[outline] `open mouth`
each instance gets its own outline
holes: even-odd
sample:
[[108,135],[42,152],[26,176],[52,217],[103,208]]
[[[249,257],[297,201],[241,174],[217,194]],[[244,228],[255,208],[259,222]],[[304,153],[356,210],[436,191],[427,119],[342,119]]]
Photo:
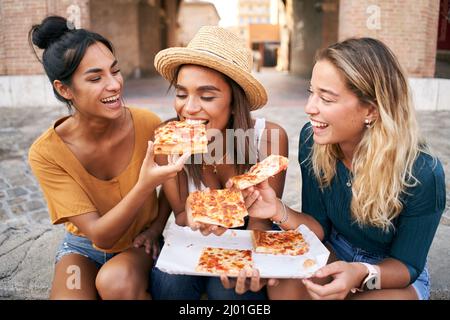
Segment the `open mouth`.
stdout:
[[205,119],[191,119],[185,118],[186,123],[194,125],[197,124],[203,124],[205,125],[209,123],[209,121]]
[[311,119],[310,122],[313,127],[322,129],[328,127],[329,125],[325,123],[316,121]]
[[117,95],[102,99],[100,101],[105,104],[115,104],[118,100],[119,102],[120,96],[120,94],[117,94]]

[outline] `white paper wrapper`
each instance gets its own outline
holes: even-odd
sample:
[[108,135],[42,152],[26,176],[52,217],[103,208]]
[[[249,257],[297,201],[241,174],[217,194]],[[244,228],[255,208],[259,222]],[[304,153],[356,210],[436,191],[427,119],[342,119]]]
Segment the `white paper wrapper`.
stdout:
[[[181,227],[173,223],[166,231],[164,235],[165,239],[165,244],[161,252],[157,262],[156,267],[165,272],[172,274],[201,275],[214,276],[213,274],[196,272],[195,269],[197,265],[201,252],[204,247],[216,247],[232,249],[252,250],[251,230],[227,230],[222,236],[216,236],[212,234],[208,236],[204,236],[198,231],[194,232],[189,227]],[[254,267],[258,269],[262,278],[308,278],[317,270],[325,265],[329,256],[329,252],[327,249],[311,230],[304,225],[300,225],[297,230],[301,233],[309,245],[309,251],[303,255],[297,256],[263,254],[252,252]],[[312,261],[312,265],[307,264]]]

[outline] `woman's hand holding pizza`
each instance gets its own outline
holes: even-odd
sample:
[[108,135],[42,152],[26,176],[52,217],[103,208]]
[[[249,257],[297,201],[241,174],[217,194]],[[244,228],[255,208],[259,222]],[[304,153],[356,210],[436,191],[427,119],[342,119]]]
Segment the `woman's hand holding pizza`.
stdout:
[[[279,202],[275,192],[269,184],[267,179],[266,180],[256,185],[243,190],[241,190],[244,200],[246,206],[249,214],[249,216],[264,219],[272,218],[276,213]],[[228,189],[234,186],[229,180],[226,185]]]
[[163,183],[167,180],[176,176],[178,172],[182,170],[184,164],[190,156],[190,153],[185,153],[176,160],[176,162],[165,165],[159,165],[155,162],[154,157],[153,142],[149,140],[148,145],[147,152],[142,164],[137,184],[142,185],[144,189],[153,189]]
[[[227,231],[227,228],[222,227],[220,226],[198,222],[194,222],[193,220],[191,206],[191,199],[189,196],[186,201],[185,211],[186,213],[187,221],[187,225],[194,231],[200,230],[199,231],[203,234],[201,235],[207,236],[211,234],[212,233],[218,236],[222,235],[223,233]],[[209,190],[209,188],[206,188],[205,191]]]

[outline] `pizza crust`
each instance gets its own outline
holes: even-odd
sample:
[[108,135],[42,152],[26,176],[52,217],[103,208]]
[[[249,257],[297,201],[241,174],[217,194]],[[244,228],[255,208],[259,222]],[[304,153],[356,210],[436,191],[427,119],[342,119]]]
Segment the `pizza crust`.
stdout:
[[278,155],[270,155],[262,161],[252,166],[248,172],[238,176],[233,177],[230,179],[233,183],[238,189],[242,190],[262,182],[284,170],[287,169],[288,164],[288,160],[286,157]]
[[162,154],[166,155],[177,154],[181,154],[188,151],[192,154],[203,153],[208,153],[207,143],[208,144],[205,125],[199,121],[171,121],[158,128],[155,131],[154,154]]
[[208,152],[207,145],[191,146],[193,145],[187,144],[178,144],[174,145],[166,144],[154,144],[154,154],[172,155],[176,154],[180,155],[187,152],[190,152],[191,154],[206,153]]

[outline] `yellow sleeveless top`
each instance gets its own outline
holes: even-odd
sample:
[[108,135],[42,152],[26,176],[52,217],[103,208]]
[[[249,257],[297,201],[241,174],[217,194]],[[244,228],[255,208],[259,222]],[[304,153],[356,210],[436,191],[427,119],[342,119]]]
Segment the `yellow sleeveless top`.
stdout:
[[[107,181],[98,179],[87,172],[83,166],[55,131],[55,127],[68,117],[61,118],[32,144],[29,151],[29,162],[33,172],[38,181],[46,199],[52,224],[65,223],[66,230],[78,236],[84,236],[75,225],[69,222],[67,218],[96,211],[102,216],[121,201],[137,182],[141,166],[146,154],[148,140],[153,140],[154,130],[161,122],[158,116],[151,112],[143,109],[129,108],[133,121],[135,133],[135,143],[132,158],[126,169],[119,176]],[[155,190],[141,207],[135,220],[126,232],[112,248],[107,250],[96,248],[103,251],[111,253],[120,252],[130,247],[134,238],[156,218],[158,211],[157,195]]]

